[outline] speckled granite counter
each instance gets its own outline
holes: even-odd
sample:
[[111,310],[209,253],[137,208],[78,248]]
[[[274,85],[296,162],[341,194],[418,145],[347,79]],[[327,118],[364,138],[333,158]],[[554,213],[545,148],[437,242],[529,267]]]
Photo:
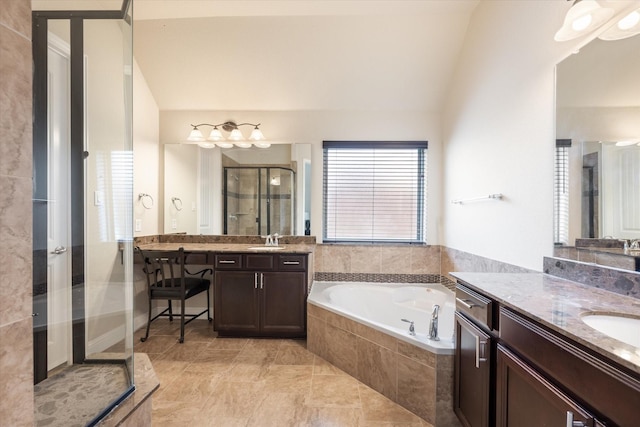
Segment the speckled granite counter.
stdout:
[[[314,252],[314,246],[305,244],[283,244],[279,245],[283,249],[268,250],[263,244],[231,243],[199,243],[165,242],[159,243],[152,243],[140,244],[139,247],[143,250],[176,250],[181,247],[187,252],[218,253],[261,253],[270,254],[285,253],[289,254],[294,253],[304,253],[306,254]],[[265,249],[250,249],[256,247],[265,247]]]
[[606,313],[620,313],[634,317],[640,317],[640,300],[541,273],[518,274],[500,273],[456,273],[450,274],[477,291],[495,300],[500,304],[524,315],[634,372],[640,376],[640,349],[613,339],[586,325],[580,318],[582,314],[590,312]]

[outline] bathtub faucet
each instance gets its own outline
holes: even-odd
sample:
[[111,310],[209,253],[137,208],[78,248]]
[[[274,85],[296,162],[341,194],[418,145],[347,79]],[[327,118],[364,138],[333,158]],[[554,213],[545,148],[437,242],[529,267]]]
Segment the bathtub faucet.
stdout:
[[429,339],[435,341],[439,341],[438,332],[438,319],[440,306],[438,304],[434,304],[432,310],[432,314],[429,326]]
[[409,328],[409,335],[413,336],[417,335],[415,333],[414,322],[406,319],[401,319],[401,321],[405,322],[410,323]]

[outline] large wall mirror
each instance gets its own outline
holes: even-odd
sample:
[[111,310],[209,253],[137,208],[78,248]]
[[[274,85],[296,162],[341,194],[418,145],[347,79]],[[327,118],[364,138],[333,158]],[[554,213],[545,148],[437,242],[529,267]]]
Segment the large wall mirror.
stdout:
[[304,235],[310,233],[311,183],[311,144],[274,144],[267,148],[202,148],[195,144],[164,144],[164,232],[211,235],[261,235],[277,233],[283,235]]
[[554,201],[555,249],[574,246],[577,238],[589,238],[640,239],[640,35],[626,39],[613,41],[595,40],[557,65],[556,109],[556,192]]

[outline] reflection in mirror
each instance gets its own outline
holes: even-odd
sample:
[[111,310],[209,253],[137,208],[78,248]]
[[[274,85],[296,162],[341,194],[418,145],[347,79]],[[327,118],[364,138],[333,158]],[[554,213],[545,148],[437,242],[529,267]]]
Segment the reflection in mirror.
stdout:
[[[562,147],[562,143],[557,144],[554,208],[554,236],[557,255],[564,248],[586,245],[616,247],[622,252],[624,243],[618,239],[640,239],[640,141],[640,85],[637,80],[640,75],[640,35],[626,39],[614,41],[595,40],[557,66],[556,109],[556,135],[559,141],[569,142],[568,146]],[[591,241],[576,239],[601,239]]]
[[[202,148],[194,144],[165,144],[164,163],[164,193],[165,233],[252,235],[258,235],[278,233],[282,235],[303,235],[310,231],[311,144],[273,144],[268,148]],[[172,200],[180,199],[182,209],[178,209]]]

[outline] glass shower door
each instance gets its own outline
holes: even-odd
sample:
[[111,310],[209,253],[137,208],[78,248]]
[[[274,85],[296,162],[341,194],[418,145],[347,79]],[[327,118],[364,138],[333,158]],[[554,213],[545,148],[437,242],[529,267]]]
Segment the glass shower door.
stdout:
[[261,232],[259,227],[260,209],[260,202],[259,198],[260,184],[259,169],[255,168],[225,168],[224,184],[225,195],[225,214],[224,218],[225,234],[230,235],[259,235]]

